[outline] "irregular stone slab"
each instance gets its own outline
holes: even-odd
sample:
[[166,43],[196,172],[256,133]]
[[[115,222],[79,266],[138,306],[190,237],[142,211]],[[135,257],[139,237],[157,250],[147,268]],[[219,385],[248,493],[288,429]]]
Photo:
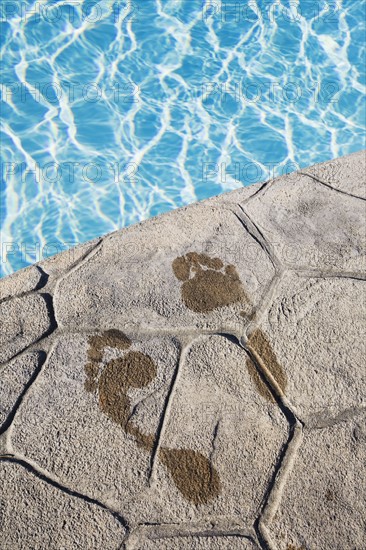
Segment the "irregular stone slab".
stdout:
[[74,497],[56,488],[37,477],[18,464],[0,461],[0,521],[1,547],[13,550],[22,550],[26,548],[42,549],[81,548],[98,548],[119,549],[125,533],[123,526],[109,512],[94,504],[89,503],[80,498]]
[[235,215],[225,208],[218,209],[219,200],[214,207],[206,207],[199,204],[153,219],[105,238],[101,249],[86,263],[63,280],[55,297],[55,307],[58,321],[61,326],[111,328],[111,323],[126,326],[172,329],[172,327],[207,328],[229,326],[241,328],[245,323],[243,315],[248,316],[264,294],[274,274],[271,262],[261,247],[249,234]]
[[64,483],[127,514],[129,510],[128,502],[146,488],[149,474],[151,453],[169,385],[178,361],[179,347],[175,341],[168,338],[149,338],[131,341],[128,337],[117,331],[104,334],[64,336],[60,341],[47,363],[42,373],[25,398],[14,421],[12,443],[15,450],[32,459]]
[[366,198],[366,151],[363,150],[352,154],[348,156],[315,165],[304,170],[302,172],[309,174],[339,190],[348,193],[356,195],[362,198]]
[[138,550],[175,550],[179,547],[179,550],[254,550],[259,549],[257,545],[247,538],[236,536],[215,536],[206,537],[202,536],[203,537],[182,537],[171,539],[159,539],[144,541],[143,546],[137,546]]
[[[276,354],[278,361],[287,377],[286,395],[302,420],[311,425],[319,425],[349,409],[366,406],[366,384],[364,327],[366,326],[366,310],[365,305],[366,281],[343,278],[331,278],[325,279],[303,278],[293,274],[285,277],[277,291],[277,295],[267,316],[263,321],[261,328]],[[264,357],[264,363],[269,363]]]
[[176,382],[176,388],[170,407],[170,413],[163,431],[156,463],[154,494],[148,494],[142,508],[145,522],[152,523],[158,520],[167,523],[193,521],[197,522],[229,518],[233,524],[249,529],[254,522],[267,486],[279,457],[279,450],[288,437],[288,425],[278,407],[259,394],[251,373],[245,368],[246,354],[242,348],[223,336],[210,336],[195,341],[187,354]]
[[329,270],[338,271],[365,270],[366,244],[365,226],[366,206],[365,202],[349,196],[337,193],[321,185],[309,177],[297,173],[276,179],[272,185],[249,201],[244,209],[261,229],[266,238],[272,245],[282,263],[292,268],[316,268],[325,272]]
[[41,272],[34,266],[30,266],[29,268],[21,270],[15,273],[10,277],[6,277],[0,281],[0,301],[2,300],[22,293],[29,292],[36,289],[40,283],[42,278]]
[[5,422],[17,401],[19,397],[23,392],[39,365],[42,358],[39,353],[29,353],[15,359],[0,370],[0,431],[2,430]]
[[365,548],[366,536],[366,495],[363,489],[366,484],[365,466],[366,456],[366,442],[365,417],[358,417],[327,429],[305,431],[303,443],[300,448],[294,468],[283,493],[280,507],[270,527],[270,532],[276,543],[278,550],[283,550],[304,548],[329,549],[337,548],[361,550]]
[[16,298],[0,303],[0,317],[2,321],[2,329],[0,335],[0,363],[8,360],[44,335],[50,328],[51,324],[51,320],[45,299],[42,295],[34,294]]

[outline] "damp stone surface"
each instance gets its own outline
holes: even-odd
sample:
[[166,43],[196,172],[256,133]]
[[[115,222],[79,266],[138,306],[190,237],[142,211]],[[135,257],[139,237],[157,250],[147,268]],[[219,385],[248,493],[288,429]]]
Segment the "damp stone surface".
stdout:
[[365,229],[365,150],[287,176],[245,188],[165,214],[95,240],[30,267],[0,281],[1,346],[0,361],[0,548],[167,550],[174,549],[315,550],[364,550],[366,546],[365,484],[366,466],[365,416],[366,412],[365,337],[366,316]]

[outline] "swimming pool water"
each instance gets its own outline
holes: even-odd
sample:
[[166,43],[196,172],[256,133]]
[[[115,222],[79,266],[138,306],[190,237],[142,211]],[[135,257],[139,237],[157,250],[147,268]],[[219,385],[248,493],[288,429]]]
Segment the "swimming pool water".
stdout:
[[266,1],[172,0],[92,1],[73,0],[26,2],[4,0],[1,5],[2,100],[1,179],[1,276],[81,242],[188,203],[362,149],[365,145],[365,2]]

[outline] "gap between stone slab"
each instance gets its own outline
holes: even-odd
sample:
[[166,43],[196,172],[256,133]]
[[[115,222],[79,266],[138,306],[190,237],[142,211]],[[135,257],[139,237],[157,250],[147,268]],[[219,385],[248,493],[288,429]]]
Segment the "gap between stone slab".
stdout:
[[295,426],[292,426],[290,436],[283,449],[276,471],[270,484],[262,511],[257,520],[255,526],[259,540],[263,550],[276,550],[276,546],[270,535],[270,525],[281,503],[282,497],[287,480],[293,469],[295,462],[298,450],[301,444],[303,437],[303,427],[301,422],[297,421]]
[[331,190],[336,192],[358,200],[366,201],[365,197],[358,196],[333,186],[332,184],[325,182],[313,175],[312,174],[299,171],[299,174],[310,178]]
[[265,236],[256,224],[245,210],[243,206],[239,205],[239,209],[237,212],[233,211],[233,213],[249,235],[253,238],[265,253],[275,269],[275,273],[281,272],[283,269],[282,265],[279,259],[276,255],[272,246],[270,242],[268,242]]
[[324,271],[317,269],[299,268],[291,269],[290,267],[288,271],[296,274],[300,277],[309,278],[343,278],[359,280],[366,280],[366,276],[364,272],[331,271],[333,270]]
[[172,377],[170,387],[165,400],[163,410],[161,414],[152,452],[150,457],[149,484],[151,488],[155,480],[156,466],[157,459],[165,432],[166,427],[169,417],[173,399],[174,399],[175,390],[178,383],[180,373],[184,364],[187,352],[190,349],[192,342],[188,344],[183,341],[180,342],[181,347],[178,362]]
[[303,437],[303,424],[294,411],[291,403],[287,400],[278,384],[257,353],[248,344],[245,338],[241,338],[240,344],[246,352],[254,364],[257,371],[262,380],[266,385],[273,396],[277,405],[287,420],[290,432],[287,440],[282,448],[274,473],[263,498],[261,511],[255,522],[255,527],[260,545],[262,546],[263,550],[276,550],[276,547],[271,538],[269,532],[269,525],[280,505],[282,496],[287,479],[294,466],[295,459]]
[[158,523],[149,524],[145,523],[140,524],[130,532],[129,536],[124,540],[123,550],[134,550],[137,544],[141,543],[141,540],[180,539],[189,537],[206,538],[210,539],[223,537],[242,538],[253,542],[258,543],[255,531],[241,529],[239,526],[230,526],[229,523],[225,525],[221,522],[216,524],[213,520],[211,527],[206,524],[200,523],[174,523],[170,524]]

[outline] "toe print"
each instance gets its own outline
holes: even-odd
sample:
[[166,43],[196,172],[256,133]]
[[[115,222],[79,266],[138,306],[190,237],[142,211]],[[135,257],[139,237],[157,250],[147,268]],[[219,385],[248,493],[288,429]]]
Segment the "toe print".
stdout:
[[[136,425],[131,422],[132,408],[128,393],[130,389],[142,389],[151,383],[157,375],[157,368],[151,357],[138,351],[130,351],[131,341],[121,331],[111,330],[99,335],[92,336],[89,340],[88,358],[90,362],[85,365],[86,378],[85,388],[88,392],[97,393],[101,411],[117,424],[129,435],[133,437],[139,447],[148,452],[153,450],[155,439],[153,434],[144,434]],[[221,486],[218,474],[207,458],[200,453],[189,449],[171,449],[162,447],[157,456],[169,472],[177,488],[186,499],[196,505],[207,503],[219,495]],[[112,347],[125,351],[123,356],[108,362],[104,367],[101,364],[105,347]]]
[[120,349],[123,350],[130,348],[131,342],[127,336],[122,332],[116,329],[112,329],[104,332],[100,335],[95,335],[90,338],[89,342],[90,346],[88,352],[88,358],[92,361],[101,361],[103,356],[104,348],[109,347]]
[[247,302],[248,300],[237,271],[233,265],[224,266],[223,262],[218,258],[212,258],[205,254],[201,254],[194,252],[190,252],[183,256],[179,257],[174,260],[172,264],[173,271],[178,280],[183,282],[181,289],[182,299],[187,307],[197,313],[207,313],[217,308],[240,302]]

